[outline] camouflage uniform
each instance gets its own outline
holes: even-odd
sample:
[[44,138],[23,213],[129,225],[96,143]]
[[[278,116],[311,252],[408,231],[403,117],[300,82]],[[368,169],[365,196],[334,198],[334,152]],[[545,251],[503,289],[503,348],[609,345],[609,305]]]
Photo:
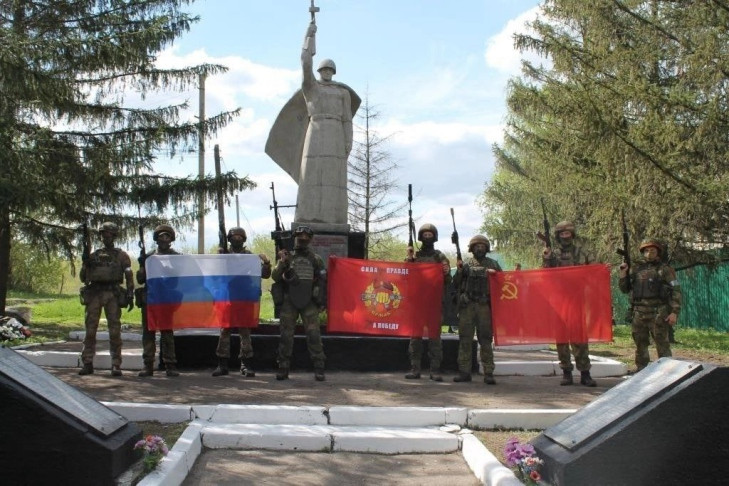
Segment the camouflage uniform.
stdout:
[[[428,355],[430,362],[430,370],[431,378],[436,379],[439,377],[443,354],[441,336],[439,331],[436,336],[429,338],[428,349]],[[411,365],[411,373],[405,376],[407,378],[419,378],[423,353],[423,337],[414,337],[409,340],[408,353]],[[417,263],[445,263],[450,265],[448,258],[441,252],[432,248],[423,248],[415,253],[415,257],[413,261]],[[449,272],[444,277],[444,289],[453,280]]]
[[308,352],[315,368],[315,375],[318,381],[323,381],[325,358],[320,332],[319,315],[326,292],[326,287],[320,285],[321,277],[325,272],[324,262],[320,257],[308,248],[295,247],[290,261],[286,264],[281,259],[271,273],[275,283],[282,286],[283,293],[280,314],[280,329],[281,333],[278,354],[278,366],[279,370],[276,377],[280,380],[287,379],[293,350],[295,325],[299,315],[305,328]]
[[[543,267],[547,268],[572,266],[595,263],[595,257],[589,252],[584,244],[577,244],[574,237],[569,242],[565,242],[559,238],[560,226],[565,223],[559,223],[555,232],[556,238],[560,245],[554,248],[550,256],[543,258]],[[571,374],[574,368],[571,360],[570,347],[573,355],[577,369],[582,373],[584,378],[591,368],[591,364],[589,356],[589,348],[587,343],[557,343],[556,345],[560,366],[563,371],[564,379],[562,384],[571,384]],[[572,226],[572,231],[574,236],[574,225]]]
[[[137,305],[141,308],[142,318],[142,336],[144,369],[138,376],[151,376],[154,365],[156,349],[156,331],[149,329],[146,308],[146,293],[147,291],[146,286],[136,291],[140,297],[137,301]],[[172,330],[160,330],[160,352],[168,376],[176,376],[176,355],[175,350],[174,335]],[[180,253],[170,248],[163,250],[159,248],[148,253],[147,257],[154,255],[180,255]],[[146,269],[141,265],[136,274],[136,279],[138,284],[142,285],[146,284]]]
[[456,271],[453,281],[458,293],[459,319],[458,323],[459,343],[458,360],[459,376],[454,381],[470,381],[472,365],[472,347],[474,332],[480,345],[480,359],[484,369],[484,374],[488,377],[492,376],[495,368],[493,349],[493,334],[488,275],[488,269],[501,271],[500,264],[487,256],[479,257],[474,256],[465,261],[462,267]]
[[[109,335],[112,375],[117,376],[121,375],[120,367],[122,360],[121,316],[122,308],[131,305],[133,287],[130,257],[122,249],[106,246],[93,252],[83,264],[80,273],[80,278],[86,284],[81,291],[82,301],[85,306],[85,336],[81,355],[83,367],[79,374],[85,375],[93,373],[93,362],[96,351],[96,336],[102,308],[106,316]],[[126,292],[120,285],[126,280],[127,286]],[[114,225],[113,235],[116,235],[116,226]],[[106,231],[103,225],[100,232]]]
[[638,372],[646,367],[650,361],[649,351],[650,337],[654,339],[658,357],[672,357],[669,339],[669,330],[672,326],[666,321],[667,316],[673,312],[678,317],[681,309],[682,297],[680,286],[673,268],[659,260],[651,262],[644,262],[640,264],[625,277],[621,277],[619,281],[619,288],[624,293],[631,292],[631,300],[633,304],[632,335],[636,347],[635,362]]
[[[250,359],[254,356],[251,335],[251,328],[242,327],[238,329],[240,341],[240,349],[238,357],[241,361],[241,372],[247,376],[255,376],[255,373],[244,362]],[[221,328],[216,353],[221,363],[229,361],[231,348],[230,339],[232,328]],[[261,278],[266,279],[271,276],[271,267],[270,262],[262,262]],[[228,253],[249,254],[253,253],[245,247],[237,249],[231,246]]]

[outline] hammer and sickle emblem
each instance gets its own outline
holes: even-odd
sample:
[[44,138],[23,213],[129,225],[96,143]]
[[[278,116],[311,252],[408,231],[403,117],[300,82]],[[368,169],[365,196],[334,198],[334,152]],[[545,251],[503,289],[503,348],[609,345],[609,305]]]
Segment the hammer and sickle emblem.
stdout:
[[512,282],[504,282],[502,286],[502,290],[501,299],[513,300],[518,297],[518,287]]

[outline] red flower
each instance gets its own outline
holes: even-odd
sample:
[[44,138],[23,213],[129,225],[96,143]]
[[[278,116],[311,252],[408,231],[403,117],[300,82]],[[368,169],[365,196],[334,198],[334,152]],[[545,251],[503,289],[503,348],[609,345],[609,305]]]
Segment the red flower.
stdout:
[[530,476],[530,477],[532,480],[537,481],[541,480],[541,475],[536,471],[531,471]]

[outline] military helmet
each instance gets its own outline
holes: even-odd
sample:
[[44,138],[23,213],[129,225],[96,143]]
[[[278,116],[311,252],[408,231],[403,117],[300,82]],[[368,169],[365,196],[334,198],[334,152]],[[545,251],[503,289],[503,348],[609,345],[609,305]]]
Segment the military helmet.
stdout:
[[117,225],[115,223],[109,222],[105,222],[99,227],[98,232],[100,233],[105,231],[109,232],[114,236],[115,236],[119,233],[119,229]]
[[296,228],[293,233],[294,237],[298,236],[302,234],[306,234],[310,237],[313,237],[314,233],[312,229],[308,226],[302,225]]
[[473,253],[473,247],[477,244],[482,243],[480,244],[485,244],[487,254],[490,250],[490,242],[485,236],[481,235],[476,235],[470,239],[468,246],[468,251]]
[[438,230],[433,224],[427,223],[421,226],[418,232],[417,237],[418,241],[423,241],[423,233],[427,231],[432,232],[434,236],[434,242],[438,242]]
[[320,63],[317,69],[317,72],[321,72],[320,71],[325,68],[328,68],[333,70],[334,74],[336,74],[336,66],[333,60],[329,59],[323,59]]
[[639,249],[640,253],[646,248],[651,247],[655,247],[660,255],[663,253],[663,245],[658,240],[654,239],[646,239],[641,242]]
[[247,235],[244,229],[244,228],[236,226],[229,229],[229,230],[227,234],[228,241],[234,235],[241,235],[243,239],[244,242],[247,241]]
[[171,241],[175,241],[176,237],[175,230],[169,225],[165,224],[161,224],[156,226],[153,232],[153,241],[157,241],[160,234],[163,233],[167,233],[171,236]]
[[573,238],[576,237],[575,225],[570,221],[565,220],[558,223],[555,227],[555,237],[559,240],[559,234],[563,231],[571,231]]

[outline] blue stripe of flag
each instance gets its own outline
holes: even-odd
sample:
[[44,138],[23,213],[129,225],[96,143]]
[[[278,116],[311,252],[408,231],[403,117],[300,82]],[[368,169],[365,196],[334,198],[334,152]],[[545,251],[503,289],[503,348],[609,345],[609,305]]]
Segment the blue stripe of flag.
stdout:
[[209,276],[165,277],[148,279],[146,283],[148,290],[148,305],[193,302],[258,301],[261,293],[261,278],[257,276],[234,275],[215,275]]

